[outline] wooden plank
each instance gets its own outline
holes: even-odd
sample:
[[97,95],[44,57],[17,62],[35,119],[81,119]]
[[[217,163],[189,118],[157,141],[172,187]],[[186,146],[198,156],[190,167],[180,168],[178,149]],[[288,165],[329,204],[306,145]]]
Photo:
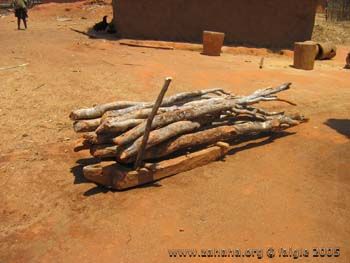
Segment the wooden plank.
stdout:
[[102,185],[119,190],[126,189],[155,181],[173,175],[196,168],[217,160],[226,155],[229,149],[229,144],[220,142],[215,145],[207,149],[206,149],[191,153],[187,155],[155,163],[146,163],[144,167],[138,170],[130,170],[113,161],[107,162],[102,162],[98,164],[86,166],[83,169],[84,176],[89,180]]
[[143,41],[137,40],[139,41],[127,40],[121,40],[123,41],[119,41],[120,46],[121,45],[125,45],[133,47],[137,47],[150,48],[159,49],[170,50],[174,50],[174,47],[165,45],[156,44],[147,42],[148,41]]

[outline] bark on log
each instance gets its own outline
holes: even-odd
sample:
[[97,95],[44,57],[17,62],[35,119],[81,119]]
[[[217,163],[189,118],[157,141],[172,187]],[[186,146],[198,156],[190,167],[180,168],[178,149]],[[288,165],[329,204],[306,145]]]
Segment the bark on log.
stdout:
[[286,90],[290,89],[291,83],[285,83],[281,85],[274,88],[270,88],[262,89],[256,91],[250,95],[241,97],[236,99],[235,98],[236,103],[240,105],[249,105],[257,103],[261,101],[272,100],[278,100],[278,98],[274,96],[273,95]]
[[116,145],[110,145],[106,144],[108,145],[92,145],[90,148],[90,154],[95,157],[98,158],[112,158],[116,156],[118,152],[118,149]]
[[79,120],[74,122],[73,125],[74,131],[78,133],[85,132],[90,132],[95,131],[97,127],[99,127],[101,119],[99,118],[95,119],[85,120]]
[[185,99],[202,96],[211,93],[221,93],[225,95],[231,95],[222,89],[218,88],[213,88],[215,89],[209,89],[196,91],[190,92],[185,92],[181,93],[168,97],[165,98],[162,103],[161,106],[166,107],[174,105],[178,102],[185,101],[187,100]]
[[92,133],[87,133],[83,135],[83,137],[90,145],[107,144],[113,144],[113,139],[115,138],[116,134],[112,133],[104,135],[98,135],[94,132],[90,132]]
[[78,152],[83,150],[87,150],[90,149],[91,145],[88,141],[83,138],[79,138],[75,143],[74,149],[73,147],[74,152]]
[[139,110],[150,108],[152,107],[152,104],[148,103],[146,103],[138,105],[123,109],[117,110],[113,110],[105,112],[102,117],[102,121],[103,121],[109,118],[116,118],[121,117],[123,116]]
[[229,149],[229,145],[224,143],[218,143],[217,145],[212,147],[172,159],[156,163],[146,163],[144,168],[137,170],[137,171],[128,169],[121,165],[115,162],[103,162],[98,164],[86,166],[83,169],[84,177],[94,182],[114,189],[121,190],[141,185],[148,183],[173,175],[199,167],[219,159],[226,155]]
[[[246,122],[241,124],[221,126],[194,133],[187,134],[176,138],[173,138],[154,147],[149,148],[145,153],[145,160],[150,159],[155,159],[163,157],[182,149],[186,149],[197,146],[213,144],[219,141],[225,141],[230,140],[239,135],[252,134],[256,133],[274,131],[294,126],[305,120],[302,116],[293,116],[293,118],[286,116],[280,116],[271,120],[263,122]],[[134,156],[120,155],[119,161],[126,163],[134,162]]]
[[128,120],[118,121],[111,121],[107,120],[103,122],[100,126],[98,126],[95,132],[100,135],[101,134],[115,133],[119,132],[123,132],[128,130],[131,128],[135,127],[140,124],[145,120],[143,119],[126,119]]
[[[110,128],[108,127],[113,127],[114,125],[119,126],[119,122],[120,122],[131,119],[147,119],[150,114],[152,110],[152,108],[146,108],[144,109],[137,109],[122,115],[121,116],[118,112],[118,116],[115,115],[115,111],[114,113],[110,111],[105,113],[101,119],[101,124],[99,128],[103,130],[106,129],[106,131]],[[171,106],[173,107],[159,108],[157,114],[161,114],[162,113],[176,110],[179,108],[175,106]]]
[[[106,121],[114,122],[117,123],[129,119],[147,119],[150,114],[153,108],[142,108],[138,107],[132,109],[130,106],[130,108],[117,111],[109,111],[104,114],[101,119],[101,125]],[[159,108],[157,113],[158,115],[167,112],[172,112],[176,110],[188,109],[195,106],[199,107],[208,103],[212,103],[214,101],[223,101],[226,99],[223,97],[206,97],[204,100],[203,97],[199,97],[198,100],[192,101],[193,100],[185,101],[181,102],[185,103],[180,106],[175,106],[163,107]]]
[[[259,90],[248,96],[236,99],[212,99],[208,102],[200,107],[187,108],[181,109],[171,112],[164,113],[156,116],[152,124],[152,129],[160,128],[165,126],[171,123],[180,121],[196,119],[208,114],[215,114],[232,109],[238,104],[242,104],[243,105],[256,103],[260,101],[267,100],[277,100],[278,98],[273,95],[281,91],[289,89],[291,83],[287,83],[282,85],[275,88],[271,88]],[[115,144],[120,145],[124,145],[130,143],[134,141],[138,138],[143,135],[146,123],[144,122],[125,133],[117,137],[113,140]]]
[[[220,112],[224,110],[228,110],[234,106],[235,102],[233,101],[224,101],[224,102],[209,104],[202,107],[179,110],[172,112],[165,113],[155,116],[151,128],[153,129],[160,128],[172,123],[180,121],[188,120],[192,120],[203,116],[210,113],[213,114]],[[123,134],[114,139],[114,143],[118,145],[124,145],[132,142],[143,135],[146,126],[146,122],[143,123]]]
[[[160,129],[152,131],[150,134],[146,147],[146,149],[165,141],[175,136],[184,134],[193,131],[197,129],[201,126],[199,122],[183,121],[179,121],[181,122],[176,122],[169,125]],[[140,148],[142,141],[142,137],[140,137],[129,147],[120,153],[120,159],[126,159],[132,156],[136,155]]]
[[126,108],[137,105],[142,104],[142,102],[121,101],[117,102],[115,102],[99,105],[95,107],[89,108],[79,109],[71,112],[69,117],[73,120],[92,119],[96,118],[100,118],[106,111],[121,109]]
[[[169,97],[165,97],[161,105],[163,107],[168,107],[185,104],[194,100],[201,100],[206,98],[208,99],[207,95],[212,93],[213,94],[218,94],[222,96],[226,96],[231,95],[220,88],[212,88],[214,89],[209,89],[190,92],[186,92],[180,93]],[[129,113],[139,110],[152,108],[154,104],[152,103],[143,103],[136,106],[121,110],[111,110],[105,113],[102,119],[113,117],[119,117]]]
[[309,70],[313,70],[314,66],[315,57],[316,55],[317,47],[316,43],[312,42],[296,42],[294,48],[294,67],[297,69]]

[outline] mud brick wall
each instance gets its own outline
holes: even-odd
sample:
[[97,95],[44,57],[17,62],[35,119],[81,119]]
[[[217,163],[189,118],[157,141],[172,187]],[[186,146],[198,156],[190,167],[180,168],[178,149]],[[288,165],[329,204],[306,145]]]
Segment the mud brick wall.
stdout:
[[315,16],[317,0],[156,0],[113,0],[115,23],[121,37],[126,38],[198,42],[202,42],[202,31],[206,30],[226,32],[225,44],[238,44],[271,47],[291,47],[294,42],[307,40],[311,39]]

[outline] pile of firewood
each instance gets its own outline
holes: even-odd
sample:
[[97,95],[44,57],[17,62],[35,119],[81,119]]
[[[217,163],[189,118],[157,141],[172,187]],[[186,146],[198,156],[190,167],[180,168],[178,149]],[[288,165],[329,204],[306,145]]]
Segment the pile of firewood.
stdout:
[[218,159],[224,156],[229,149],[229,142],[241,135],[248,135],[266,132],[277,132],[299,124],[305,120],[301,115],[287,115],[283,112],[271,112],[252,106],[260,102],[281,100],[274,94],[289,89],[291,84],[287,83],[277,87],[258,90],[248,96],[235,96],[221,89],[212,89],[181,93],[162,99],[172,79],[167,78],[156,103],[145,102],[120,101],[72,111],[70,117],[74,122],[74,130],[79,133],[83,133],[80,143],[75,149],[89,149],[92,156],[98,159],[100,163],[84,167],[83,171],[85,177],[97,183],[117,189],[123,189],[149,182],[193,168]]

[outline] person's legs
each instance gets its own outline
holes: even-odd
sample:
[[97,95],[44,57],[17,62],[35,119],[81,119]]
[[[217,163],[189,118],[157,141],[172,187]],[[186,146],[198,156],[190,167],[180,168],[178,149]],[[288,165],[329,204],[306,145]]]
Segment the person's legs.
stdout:
[[18,30],[20,30],[20,20],[21,20],[18,16],[17,19]]
[[27,28],[27,23],[26,18],[23,18],[23,22],[25,27],[26,30]]

